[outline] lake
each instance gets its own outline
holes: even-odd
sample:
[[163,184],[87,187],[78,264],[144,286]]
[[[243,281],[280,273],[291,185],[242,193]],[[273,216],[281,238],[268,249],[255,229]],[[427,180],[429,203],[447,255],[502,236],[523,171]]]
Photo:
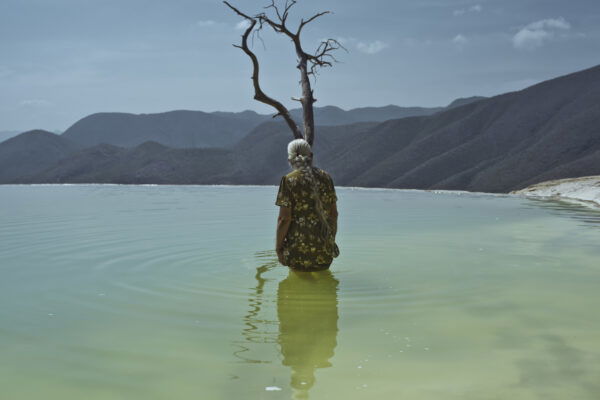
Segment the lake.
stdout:
[[338,242],[341,252],[328,273],[294,275],[277,263],[274,248],[277,187],[68,185],[0,185],[0,386],[3,399],[341,399],[598,399],[600,395],[600,212],[562,202],[526,199],[514,196],[448,192],[338,188],[340,216]]

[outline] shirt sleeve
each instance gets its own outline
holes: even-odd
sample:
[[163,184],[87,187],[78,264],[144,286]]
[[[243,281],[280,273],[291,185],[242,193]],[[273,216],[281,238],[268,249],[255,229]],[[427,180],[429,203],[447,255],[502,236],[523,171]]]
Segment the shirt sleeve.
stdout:
[[333,180],[329,174],[328,179],[330,185],[331,195],[333,202],[337,202],[338,198],[337,197]]
[[285,177],[284,175],[281,179],[277,196],[275,204],[278,206],[292,208],[292,197],[290,189]]

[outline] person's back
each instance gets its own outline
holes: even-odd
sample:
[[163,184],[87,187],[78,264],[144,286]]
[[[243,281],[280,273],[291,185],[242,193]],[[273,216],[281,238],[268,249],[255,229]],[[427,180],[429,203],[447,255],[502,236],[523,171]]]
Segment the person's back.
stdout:
[[337,228],[337,212],[336,203],[337,199],[333,182],[329,174],[322,170],[311,166],[312,158],[312,153],[306,142],[302,140],[294,140],[288,148],[290,162],[295,169],[281,179],[276,205],[280,206],[280,223],[278,227],[277,243],[276,248],[281,263],[297,270],[320,270],[327,269],[333,260],[339,253],[335,240]]

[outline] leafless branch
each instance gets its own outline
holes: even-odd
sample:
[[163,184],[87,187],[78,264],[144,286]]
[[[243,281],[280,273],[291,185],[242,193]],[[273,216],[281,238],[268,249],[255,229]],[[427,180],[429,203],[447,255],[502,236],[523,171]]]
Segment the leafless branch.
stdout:
[[306,25],[321,16],[331,13],[330,11],[323,11],[325,12],[320,12],[311,17],[307,20],[306,21],[302,19],[297,30],[297,31],[296,35],[299,36],[301,32],[301,31],[304,27]]
[[341,49],[348,51],[340,42],[335,39],[329,38],[321,42],[314,53],[315,54],[308,54],[307,58],[310,64],[310,74],[315,75],[319,67],[332,67],[334,63],[339,62],[332,53]]
[[247,19],[250,23],[249,27],[247,28],[242,36],[242,45],[234,45],[234,47],[242,49],[251,59],[253,66],[253,70],[252,79],[255,93],[254,98],[256,100],[271,106],[275,108],[278,112],[273,118],[280,115],[285,119],[292,133],[295,138],[302,138],[303,136],[296,123],[291,117],[289,112],[285,106],[276,100],[270,97],[263,92],[260,86],[259,79],[259,64],[256,55],[249,49],[247,41],[250,34],[254,29],[257,23],[257,20],[241,12],[226,1],[223,1],[227,6],[239,15]]
[[317,13],[305,20],[302,18],[294,34],[286,25],[291,8],[296,4],[298,0],[285,0],[284,6],[278,6],[275,0],[271,0],[270,4],[263,8],[268,11],[272,9],[276,17],[272,18],[264,11],[251,17],[241,12],[226,1],[223,2],[237,14],[247,19],[251,24],[242,37],[242,46],[236,46],[244,51],[252,60],[254,68],[253,79],[255,90],[255,99],[271,105],[278,110],[278,114],[283,116],[297,138],[298,128],[293,129],[291,124],[295,125],[284,106],[264,94],[258,84],[258,60],[247,45],[247,38],[256,26],[256,31],[260,31],[265,25],[270,26],[275,32],[284,34],[293,41],[298,61],[297,67],[300,71],[300,82],[302,89],[302,97],[298,99],[293,99],[301,102],[303,110],[304,130],[304,137],[312,146],[314,138],[314,125],[313,104],[316,100],[313,95],[309,77],[316,76],[318,69],[322,67],[330,67],[338,60],[331,54],[340,49],[346,50],[343,45],[334,39],[327,39],[321,42],[314,53],[308,53],[303,49],[300,36],[304,27],[320,17],[332,12],[326,11]]
[[286,0],[282,12],[275,2],[275,0],[271,0],[271,4],[263,8],[269,9],[271,8],[274,9],[278,19],[283,27],[285,27],[285,23],[289,15],[289,10],[296,4],[297,0]]

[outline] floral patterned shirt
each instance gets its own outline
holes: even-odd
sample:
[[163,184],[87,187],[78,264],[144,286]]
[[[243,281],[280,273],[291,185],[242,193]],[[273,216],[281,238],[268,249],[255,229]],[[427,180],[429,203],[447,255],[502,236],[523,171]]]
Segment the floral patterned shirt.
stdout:
[[[335,229],[331,229],[331,234],[326,239],[320,234],[321,222],[317,214],[312,183],[308,171],[295,170],[282,177],[275,204],[279,206],[291,208],[292,220],[283,243],[283,255],[287,265],[292,268],[305,270],[318,269],[320,265],[329,265],[340,252],[335,242]],[[330,213],[332,206],[337,200],[333,181],[329,174],[322,170],[313,167],[313,172],[324,211],[328,221],[332,221]]]

